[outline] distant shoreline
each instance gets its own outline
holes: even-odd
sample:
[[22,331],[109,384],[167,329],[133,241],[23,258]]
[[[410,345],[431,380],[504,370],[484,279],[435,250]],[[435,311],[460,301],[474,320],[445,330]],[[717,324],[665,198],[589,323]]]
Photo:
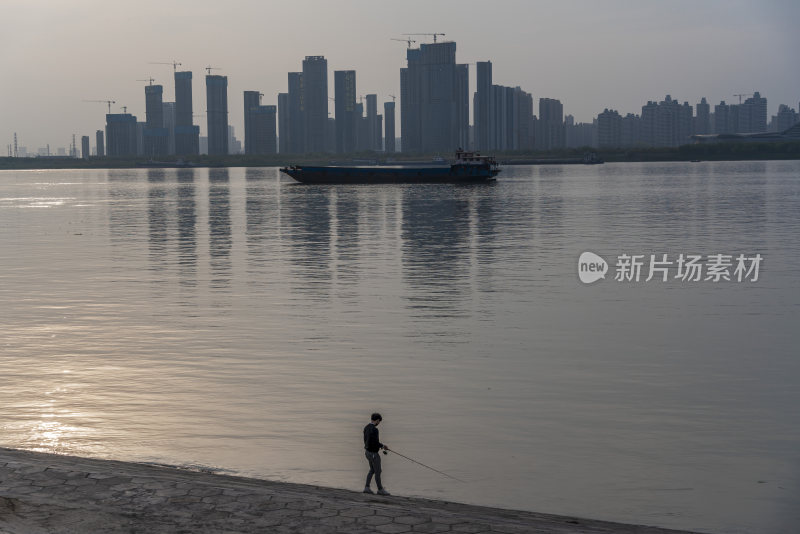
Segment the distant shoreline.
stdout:
[[[290,165],[331,164],[335,162],[347,165],[355,161],[361,164],[396,164],[428,162],[439,156],[450,158],[452,154],[411,154],[359,153],[346,155],[338,154],[200,156],[185,158],[192,165],[187,167],[174,167],[180,158],[172,156],[162,160],[167,164],[162,167],[148,165],[149,158],[108,157],[92,157],[85,159],[64,157],[20,158],[0,157],[0,170],[94,169],[167,168],[186,169],[220,167],[276,167]],[[545,152],[517,151],[510,152],[484,151],[494,156],[503,165],[527,164],[532,165],[561,164],[583,164],[584,154],[596,154],[599,159],[607,163],[626,162],[756,161],[771,160],[800,160],[800,142],[783,142],[779,143],[729,143],[685,145],[675,148],[592,149],[588,147]]]

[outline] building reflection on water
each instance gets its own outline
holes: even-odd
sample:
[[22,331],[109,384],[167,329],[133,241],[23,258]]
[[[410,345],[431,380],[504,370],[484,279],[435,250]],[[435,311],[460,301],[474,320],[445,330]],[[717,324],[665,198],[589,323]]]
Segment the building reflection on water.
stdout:
[[165,171],[161,169],[146,169],[148,186],[147,193],[147,216],[149,232],[148,246],[149,246],[150,269],[158,273],[169,268],[169,221],[172,201],[167,196],[173,192],[171,187],[166,184]]
[[331,228],[332,224],[331,196],[335,188],[323,187],[305,187],[292,186],[281,189],[282,200],[283,226],[289,246],[288,252],[294,290],[313,300],[324,300],[330,296],[331,274]]
[[275,196],[270,194],[266,173],[260,168],[246,168],[245,173],[246,188],[245,193],[246,197],[245,204],[245,234],[247,246],[247,257],[251,268],[267,262],[270,238],[270,222],[272,218],[279,216],[279,205],[275,200]]
[[197,209],[195,197],[195,169],[178,169],[177,174],[177,235],[178,269],[179,283],[184,286],[194,287],[197,282]]
[[[495,273],[509,266],[497,265],[497,257],[530,253],[519,246],[540,225],[550,234],[557,231],[563,208],[558,189],[546,179],[540,183],[541,205],[526,195],[498,198],[497,189],[490,186],[460,187],[441,186],[335,187],[301,186],[276,179],[275,169],[209,169],[109,171],[110,220],[112,245],[133,255],[139,243],[145,243],[147,277],[158,299],[162,297],[158,286],[178,284],[182,300],[209,292],[216,293],[211,306],[231,307],[238,284],[247,288],[246,292],[266,295],[276,288],[289,294],[279,305],[299,307],[335,301],[339,307],[361,306],[365,291],[390,295],[407,319],[410,337],[459,336],[468,326],[462,321],[483,309],[474,297],[476,288],[483,295],[507,288],[495,288]],[[452,321],[429,321],[433,319],[457,319]],[[523,261],[513,268],[526,268]],[[428,323],[438,325],[433,332]]]
[[231,221],[230,181],[228,168],[209,168],[208,210],[209,250],[211,273],[210,287],[217,289],[229,287],[231,281],[231,251],[233,244]]
[[[338,286],[349,286],[358,283],[359,275],[362,265],[360,252],[362,247],[360,222],[360,198],[348,191],[333,191],[333,204],[335,212],[335,221],[332,225],[334,236],[336,260],[336,266],[335,273]],[[369,231],[369,227],[364,230]]]
[[463,315],[466,311],[464,300],[471,289],[467,279],[470,274],[471,227],[470,206],[468,200],[457,196],[432,194],[427,188],[406,188],[402,200],[402,250],[403,278],[409,289],[407,293],[408,306],[420,320],[435,317],[453,317]]

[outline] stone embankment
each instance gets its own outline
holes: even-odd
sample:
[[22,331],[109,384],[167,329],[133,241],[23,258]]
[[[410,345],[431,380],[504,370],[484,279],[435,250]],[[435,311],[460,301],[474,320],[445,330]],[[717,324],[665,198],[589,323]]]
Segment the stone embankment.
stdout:
[[340,533],[354,534],[381,533],[536,533],[571,534],[582,533],[665,534],[676,531],[536,513],[513,511],[398,496],[382,497],[345,490],[266,481],[142,464],[80,458],[0,448],[0,534],[77,533],[302,533],[317,534]]

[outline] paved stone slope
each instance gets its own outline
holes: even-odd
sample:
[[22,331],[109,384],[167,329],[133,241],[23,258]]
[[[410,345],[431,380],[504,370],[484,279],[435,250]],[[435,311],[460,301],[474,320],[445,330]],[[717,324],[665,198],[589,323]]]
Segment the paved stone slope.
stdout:
[[375,496],[344,490],[258,480],[140,464],[88,459],[0,448],[0,534],[76,533],[306,533],[310,534],[425,533],[532,533],[575,534],[579,533],[664,534],[677,531],[526,512],[513,511],[412,498]]

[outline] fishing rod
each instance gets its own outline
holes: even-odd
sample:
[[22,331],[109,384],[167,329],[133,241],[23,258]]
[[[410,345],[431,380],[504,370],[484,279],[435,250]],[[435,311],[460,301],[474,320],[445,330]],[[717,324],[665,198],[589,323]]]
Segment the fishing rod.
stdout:
[[[397,455],[408,460],[426,468],[445,476],[460,482],[466,483],[466,481],[453,476],[434,468],[420,462],[402,454],[392,449],[389,449],[389,452],[392,452]],[[386,450],[384,450],[384,454],[387,454]]]

